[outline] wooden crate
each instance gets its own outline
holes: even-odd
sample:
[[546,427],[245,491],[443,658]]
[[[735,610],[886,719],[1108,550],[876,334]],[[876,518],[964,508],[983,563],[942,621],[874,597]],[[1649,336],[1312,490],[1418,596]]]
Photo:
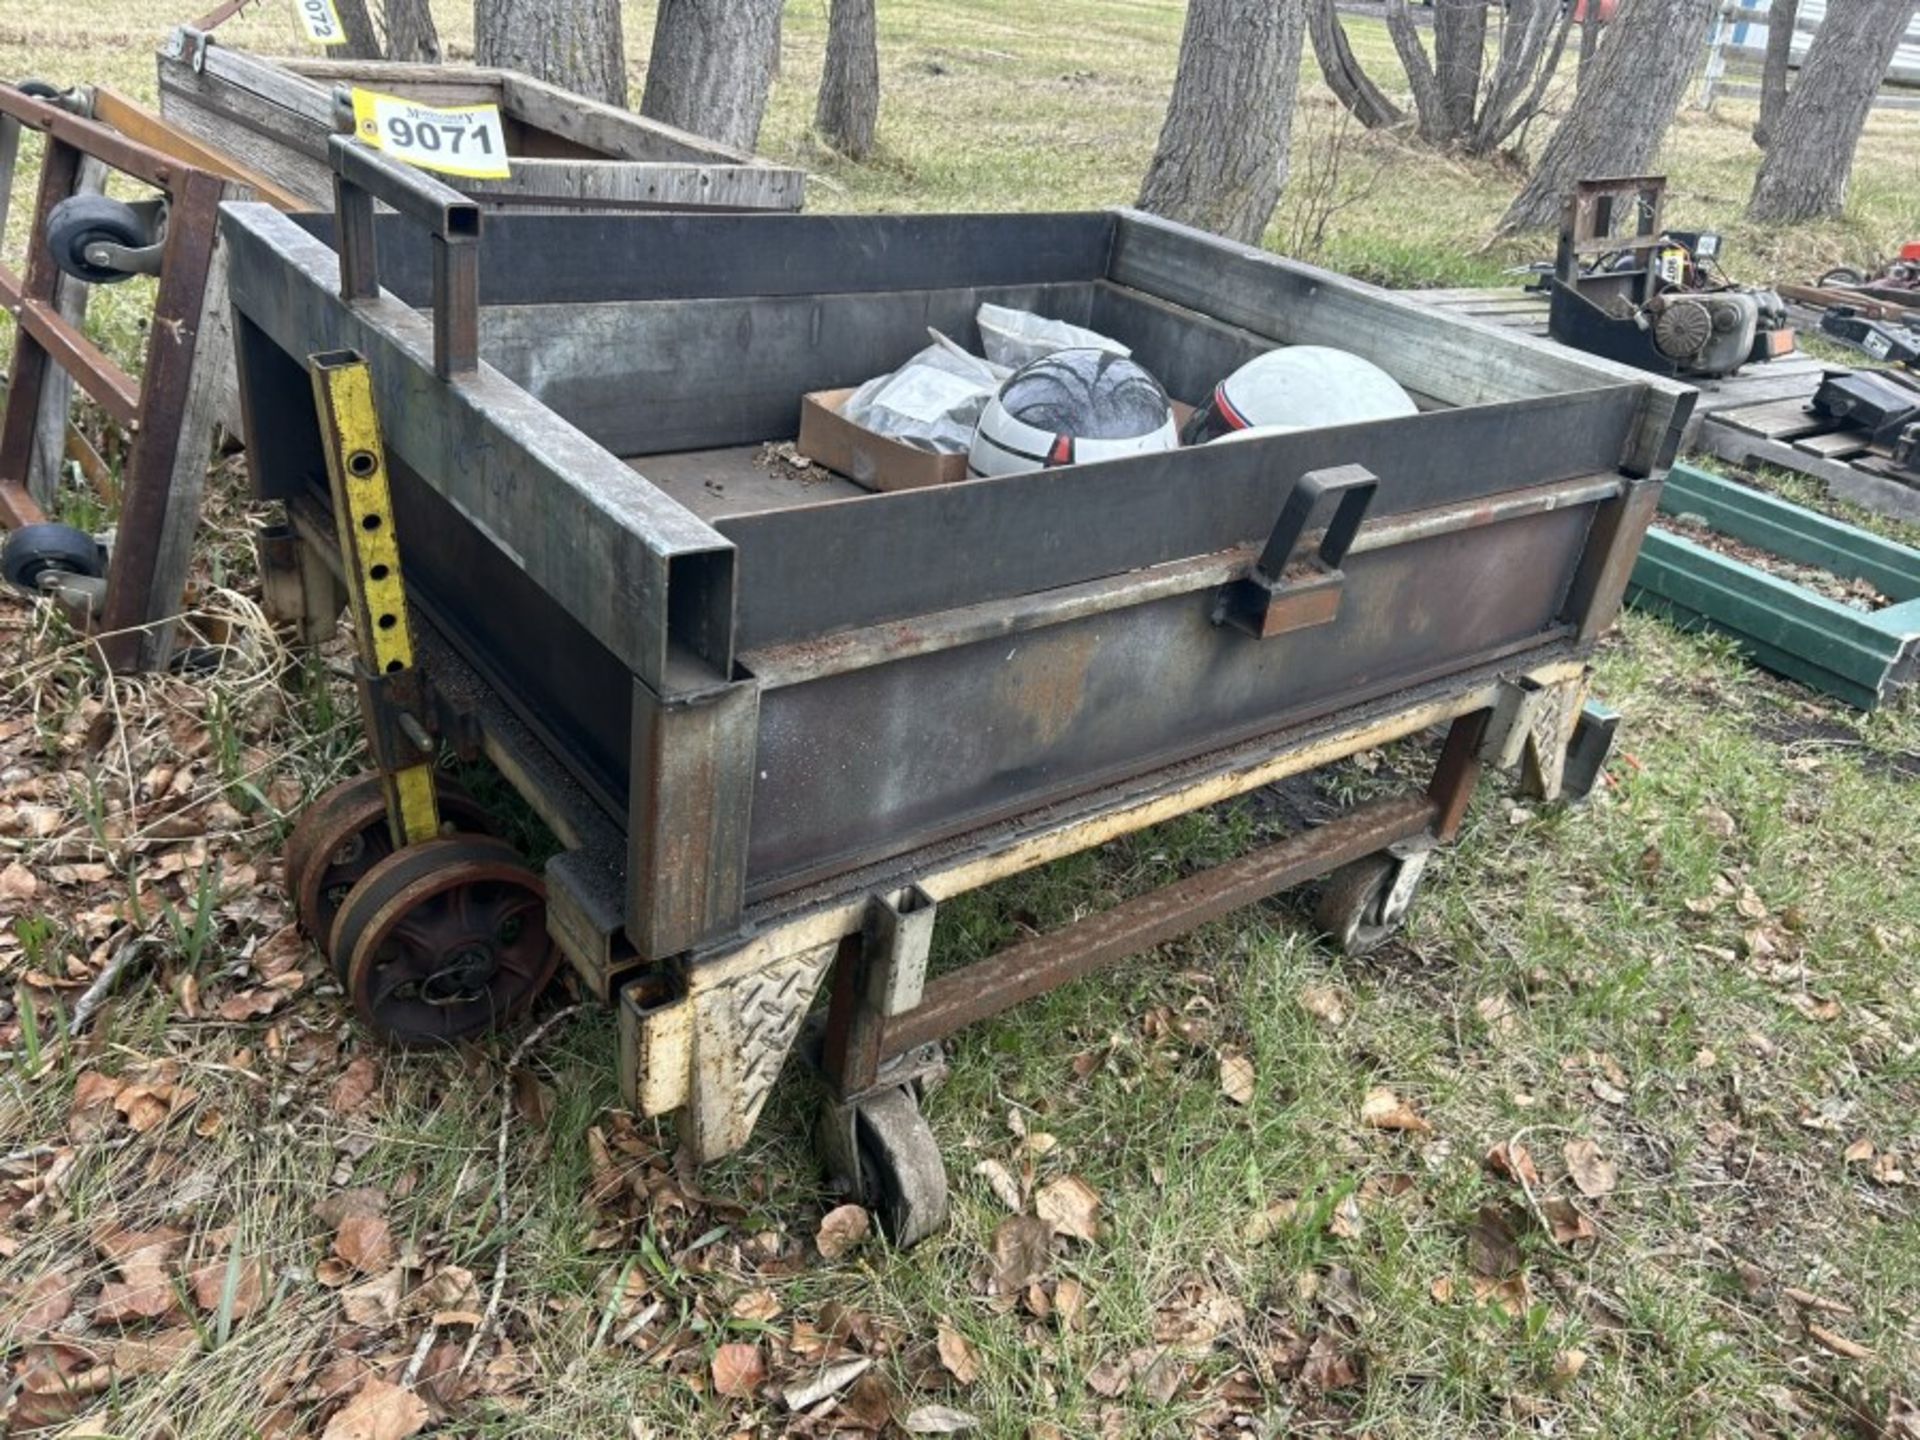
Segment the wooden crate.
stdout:
[[374,62],[263,58],[221,46],[202,33],[183,27],[162,47],[157,60],[161,112],[174,124],[256,170],[269,174],[315,209],[331,209],[334,202],[326,142],[336,131],[335,88],[354,85],[437,105],[499,105],[513,174],[503,180],[461,180],[458,187],[491,209],[626,211],[631,210],[796,211],[803,204],[805,174],[509,70]]

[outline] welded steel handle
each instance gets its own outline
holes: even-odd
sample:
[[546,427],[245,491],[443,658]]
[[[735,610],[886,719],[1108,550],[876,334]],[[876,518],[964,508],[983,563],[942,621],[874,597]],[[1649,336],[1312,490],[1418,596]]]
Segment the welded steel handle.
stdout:
[[1336,498],[1336,509],[1324,532],[1318,551],[1319,561],[1328,569],[1338,568],[1356,536],[1380,481],[1360,465],[1348,465],[1306,473],[1290,490],[1258,561],[1257,571],[1273,581],[1282,578],[1305,533],[1330,496]]
[[375,298],[379,289],[374,223],[374,204],[379,201],[429,230],[433,254],[434,370],[441,380],[472,372],[478,368],[478,245],[481,221],[479,205],[452,188],[350,136],[334,135],[328,145],[333,170],[342,298],[350,302]]

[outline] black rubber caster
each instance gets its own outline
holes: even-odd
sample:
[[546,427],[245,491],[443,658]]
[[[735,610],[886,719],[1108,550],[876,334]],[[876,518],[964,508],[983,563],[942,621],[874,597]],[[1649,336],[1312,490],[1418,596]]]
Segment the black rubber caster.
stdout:
[[89,283],[104,284],[118,283],[139,272],[96,263],[86,253],[90,246],[105,243],[137,250],[148,246],[152,240],[138,212],[125,203],[98,195],[73,195],[55,205],[46,224],[46,242],[57,267],[66,274]]
[[1381,947],[1401,928],[1423,871],[1428,852],[1424,849],[1400,853],[1389,851],[1363,857],[1336,870],[1323,882],[1314,914],[1315,923],[1348,957],[1361,957]]
[[1867,283],[1867,276],[1861,271],[1848,267],[1837,267],[1822,274],[1817,284],[1822,288],[1835,286],[1854,287]]
[[44,101],[58,101],[66,92],[51,83],[35,78],[28,78],[14,83],[12,87],[20,93],[34,99]]
[[891,1244],[904,1249],[944,1229],[949,1214],[946,1172],[931,1129],[921,1113],[913,1085],[899,1085],[876,1091],[851,1104],[828,1100],[821,1124],[820,1147],[831,1177],[842,1189],[868,1206]]
[[105,563],[99,546],[92,536],[74,527],[58,523],[44,522],[21,527],[9,533],[0,552],[0,570],[7,582],[31,595],[41,594],[45,578],[58,574],[99,578],[105,575]]

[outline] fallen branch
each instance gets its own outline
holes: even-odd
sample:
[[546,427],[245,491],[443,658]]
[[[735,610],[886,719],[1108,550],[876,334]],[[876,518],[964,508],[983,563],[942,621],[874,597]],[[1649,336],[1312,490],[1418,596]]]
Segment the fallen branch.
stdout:
[[68,1038],[77,1038],[95,1013],[105,1002],[133,961],[157,943],[145,935],[136,935],[120,947],[77,1002],[68,1026]]
[[456,1374],[464,1374],[494,1323],[501,1300],[508,1271],[508,1245],[506,1234],[511,1217],[507,1199],[508,1142],[513,1106],[512,1077],[525,1055],[555,1027],[585,1007],[582,1002],[565,1007],[546,1019],[518,1044],[505,1067],[497,1145],[496,1201],[502,1234],[501,1241],[487,1303],[462,1355]]

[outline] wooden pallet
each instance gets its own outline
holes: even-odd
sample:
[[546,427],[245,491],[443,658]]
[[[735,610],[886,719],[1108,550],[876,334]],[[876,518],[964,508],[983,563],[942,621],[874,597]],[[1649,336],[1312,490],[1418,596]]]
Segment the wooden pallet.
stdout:
[[[1682,449],[1705,452],[1737,464],[1765,463],[1820,479],[1836,497],[1889,516],[1920,524],[1920,487],[1894,470],[1889,455],[1871,450],[1858,431],[1847,430],[1809,412],[1810,401],[1831,366],[1798,351],[1777,361],[1746,366],[1732,376],[1694,381],[1700,395]],[[1546,295],[1512,286],[1409,291],[1414,298],[1452,313],[1546,337],[1549,301]]]

